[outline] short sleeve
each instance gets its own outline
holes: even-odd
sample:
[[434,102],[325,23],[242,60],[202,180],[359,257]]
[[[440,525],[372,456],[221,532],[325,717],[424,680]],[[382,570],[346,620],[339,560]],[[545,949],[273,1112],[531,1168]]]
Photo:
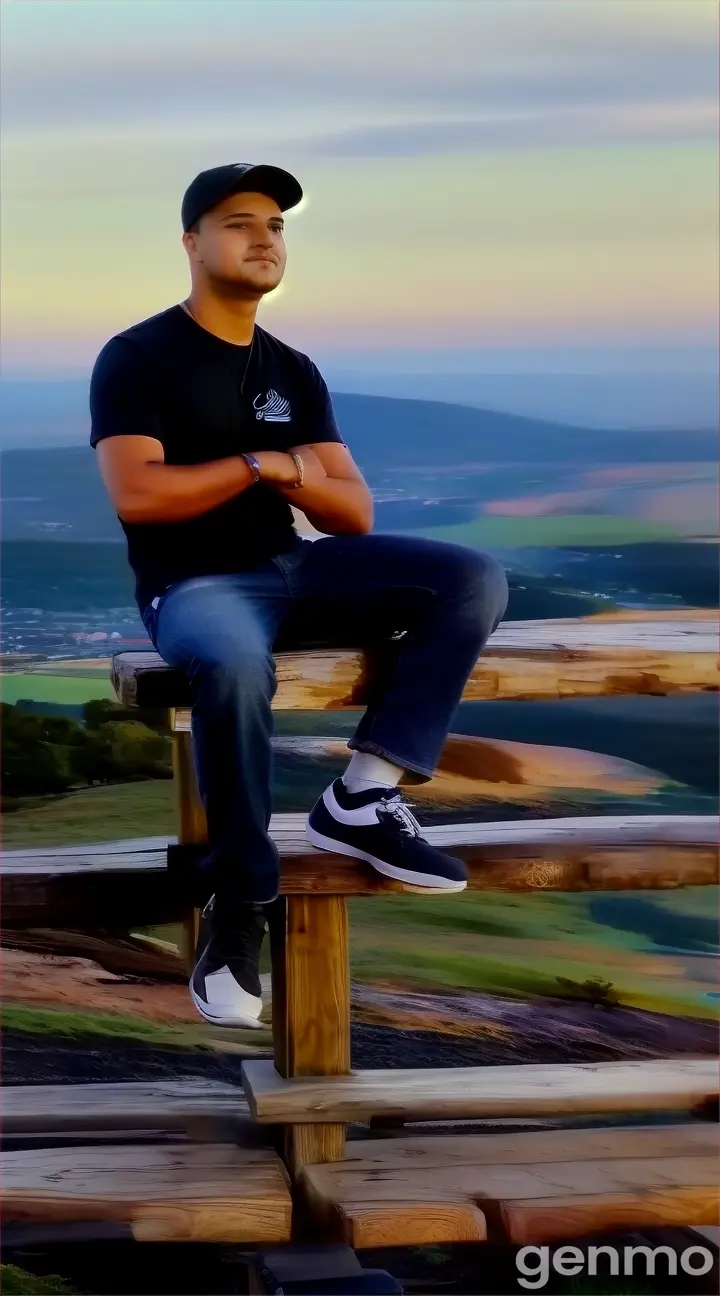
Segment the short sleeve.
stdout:
[[318,369],[312,362],[308,360],[308,399],[306,409],[307,426],[304,430],[304,437],[307,444],[335,442],[345,444],[344,439],[338,428],[329,391]]
[[139,435],[161,440],[161,421],[148,379],[144,358],[131,340],[119,336],[110,340],[99,354],[92,372],[90,387],[90,402],[91,424],[90,445],[95,447],[100,440],[121,435]]

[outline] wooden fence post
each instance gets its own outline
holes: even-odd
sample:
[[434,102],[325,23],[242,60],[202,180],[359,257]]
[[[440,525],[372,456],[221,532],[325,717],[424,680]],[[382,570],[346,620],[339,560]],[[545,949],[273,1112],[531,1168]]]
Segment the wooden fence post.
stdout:
[[[281,897],[274,905],[270,923],[272,952],[273,1012],[273,1035],[276,1068],[285,1078],[345,1074],[350,1071],[350,993],[347,902],[343,897],[330,895]],[[293,1174],[304,1165],[342,1160],[346,1135],[344,1123],[290,1125],[285,1132],[285,1158]]]
[[[201,844],[207,842],[207,822],[197,783],[193,757],[191,732],[174,732],[172,740],[173,767],[178,823],[178,841],[182,844]],[[189,975],[193,972],[200,914],[198,909],[191,909],[186,916],[183,926],[183,937],[181,951]],[[171,728],[174,724],[174,713],[171,713]]]

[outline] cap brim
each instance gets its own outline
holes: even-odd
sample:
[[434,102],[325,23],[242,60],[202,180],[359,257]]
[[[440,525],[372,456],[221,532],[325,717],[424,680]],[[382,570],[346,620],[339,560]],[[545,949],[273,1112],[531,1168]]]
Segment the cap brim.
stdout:
[[277,167],[266,165],[258,165],[249,168],[237,181],[229,186],[224,197],[244,191],[256,191],[273,199],[282,211],[286,211],[298,205],[303,197],[303,191],[299,183],[289,172]]

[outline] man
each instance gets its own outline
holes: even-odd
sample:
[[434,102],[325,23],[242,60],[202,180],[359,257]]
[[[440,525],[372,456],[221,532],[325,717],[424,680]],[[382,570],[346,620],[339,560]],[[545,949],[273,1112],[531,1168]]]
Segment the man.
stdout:
[[[209,847],[203,868],[208,903],[190,990],[200,1015],[216,1025],[257,1026],[262,1004],[258,968],[267,905],[278,896],[279,854],[269,834],[274,650],[285,644],[386,642],[390,665],[352,739],[349,767],[314,806],[307,832],[314,845],[367,861],[382,874],[440,895],[466,887],[465,867],[427,844],[397,785],[430,779],[475,660],[505,610],[508,586],[497,562],[471,550],[409,537],[372,535],[372,497],[336,426],[328,391],[314,363],[255,324],[257,305],[282,280],[286,259],[282,214],[301,200],[298,180],[276,167],[237,163],[202,172],[187,189],[182,205],[183,241],[191,266],[191,293],[186,301],[127,329],[107,342],[96,362],[91,383],[92,445],[97,447],[100,469],[127,538],[140,616],[161,658],[188,675],[193,697],[193,744],[199,787],[207,815]],[[324,538],[304,541],[294,530],[291,504],[302,511]]]

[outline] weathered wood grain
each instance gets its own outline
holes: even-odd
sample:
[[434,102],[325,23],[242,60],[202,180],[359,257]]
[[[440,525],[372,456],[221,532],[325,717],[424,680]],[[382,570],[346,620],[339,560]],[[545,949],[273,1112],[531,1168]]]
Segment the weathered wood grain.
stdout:
[[[440,824],[425,829],[428,841],[464,859],[470,870],[470,889],[506,891],[563,890],[611,890],[715,884],[718,880],[718,818],[680,815],[569,818],[517,822]],[[35,848],[5,852],[3,859],[0,919],[3,927],[76,928],[124,930],[182,920],[189,902],[166,869],[166,852],[173,839],[160,837],[65,848]],[[306,841],[304,815],[274,815],[270,828],[282,858],[282,892],[292,895],[382,895],[408,890],[400,884],[384,878],[360,862],[314,848]]]
[[[678,618],[664,612],[603,617],[505,623],[493,634],[468,683],[464,700],[549,698],[644,693],[661,694],[719,688],[717,614],[711,610],[688,609]],[[282,653],[277,655],[278,691],[274,702],[275,708],[308,710],[356,708],[365,705],[371,680],[369,660],[365,652],[325,651]],[[166,666],[156,653],[120,653],[113,658],[112,679],[118,696],[125,706],[188,708],[191,700],[186,677]],[[187,717],[177,716],[178,724],[187,725]]]
[[334,1165],[304,1167],[297,1186],[308,1205],[334,1238],[358,1246],[406,1245],[482,1240],[485,1221],[492,1240],[534,1244],[614,1228],[711,1221],[717,1217],[718,1126],[685,1126],[606,1130],[560,1130],[551,1132],[357,1142],[349,1144],[346,1159]]
[[592,1163],[617,1157],[620,1138],[623,1155],[635,1160],[649,1156],[662,1159],[699,1155],[720,1156],[720,1126],[696,1122],[690,1122],[678,1125],[623,1125],[621,1130],[606,1127],[589,1129],[579,1128],[525,1130],[521,1133],[487,1132],[460,1135],[451,1133],[416,1135],[407,1134],[391,1139],[349,1140],[342,1164],[349,1169],[356,1164],[367,1172],[401,1171],[412,1168],[422,1172],[440,1168],[450,1169],[455,1165],[507,1165],[533,1163],[578,1161]]
[[[350,990],[347,905],[345,899],[332,895],[312,897],[292,896],[280,901],[270,929],[273,946],[273,1029],[276,1064],[285,1078],[347,1074],[350,1069]],[[344,1150],[344,1126],[340,1121],[321,1124],[297,1123],[286,1129],[285,1147],[286,1161],[295,1170],[305,1163],[340,1160]]]
[[270,1061],[250,1061],[243,1063],[243,1081],[252,1116],[262,1123],[364,1121],[373,1116],[393,1116],[407,1119],[443,1119],[521,1115],[566,1115],[577,1112],[593,1113],[691,1109],[718,1093],[719,1078],[716,1058],[683,1058],[584,1064],[499,1066],[470,1068],[376,1071],[356,1071],[349,1075],[283,1079]]
[[717,1172],[703,1176],[701,1163],[696,1160],[688,1163],[669,1162],[661,1168],[665,1181],[661,1185],[655,1177],[629,1191],[624,1182],[629,1164],[623,1161],[616,1164],[610,1173],[598,1177],[598,1192],[576,1192],[552,1200],[522,1199],[500,1202],[500,1219],[503,1232],[516,1246],[559,1241],[569,1236],[629,1230],[640,1227],[657,1228],[716,1223],[720,1217]]
[[241,1087],[219,1081],[190,1077],[179,1080],[146,1082],[11,1086],[2,1088],[1,1114],[3,1134],[128,1128],[159,1130],[186,1129],[189,1123],[200,1117],[231,1118],[248,1115],[247,1102]]
[[46,1148],[4,1153],[1,1159],[3,1220],[6,1224],[42,1220],[112,1221],[129,1225],[137,1241],[175,1241],[284,1243],[291,1239],[291,1201],[286,1173],[278,1157],[269,1149],[241,1149],[230,1144],[126,1147]]

